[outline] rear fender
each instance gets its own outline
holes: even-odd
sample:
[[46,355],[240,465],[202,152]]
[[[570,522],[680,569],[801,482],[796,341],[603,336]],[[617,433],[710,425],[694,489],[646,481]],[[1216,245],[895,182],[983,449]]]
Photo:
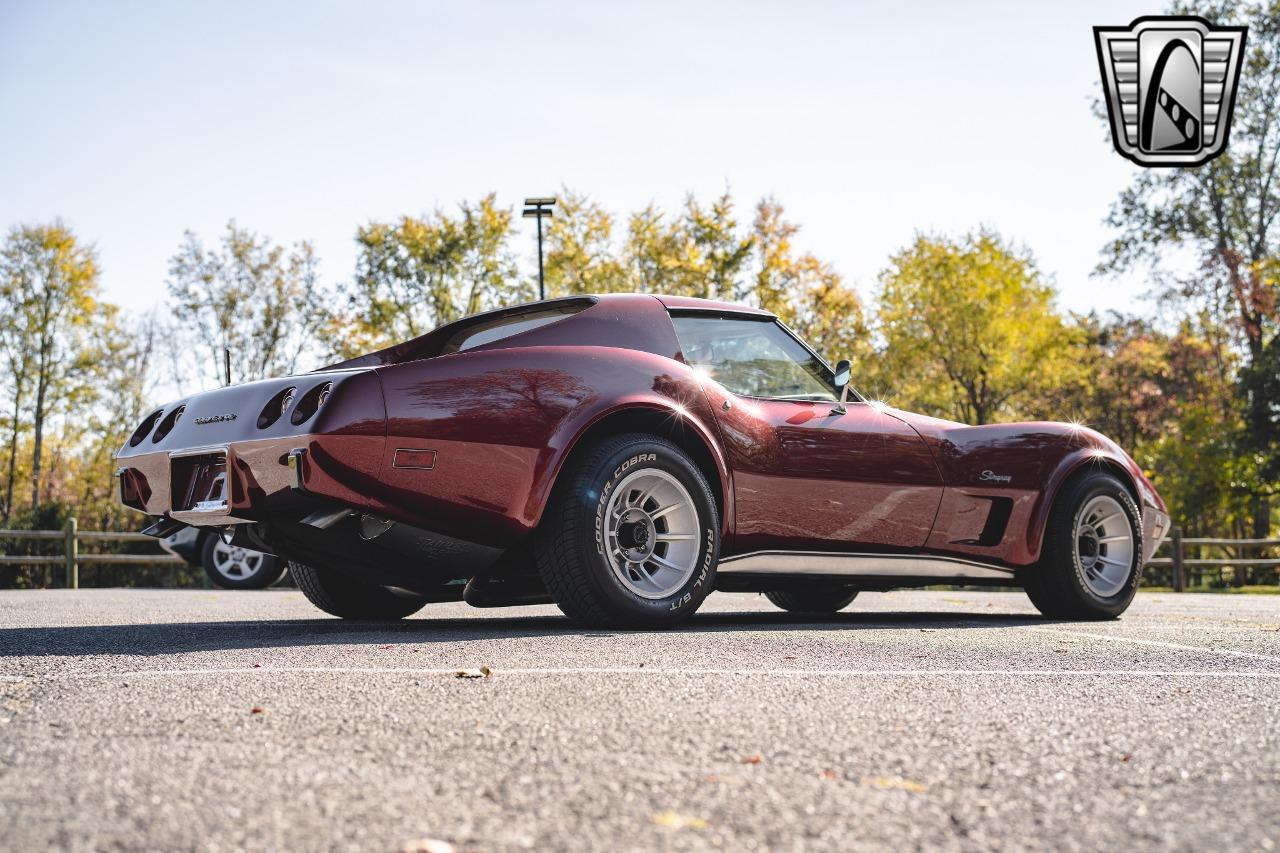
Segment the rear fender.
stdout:
[[[705,409],[705,399],[699,394],[701,405],[658,395],[637,395],[620,401],[613,407],[596,413],[589,421],[575,425],[575,431],[565,445],[565,451],[557,455],[554,467],[536,494],[531,495],[531,514],[536,524],[540,521],[564,467],[579,449],[597,438],[625,432],[650,432],[672,440],[689,452],[706,476],[715,494],[720,511],[721,533],[726,537],[731,534],[734,515],[732,478],[717,436],[707,425],[710,415]],[[691,447],[688,442],[698,442]]]

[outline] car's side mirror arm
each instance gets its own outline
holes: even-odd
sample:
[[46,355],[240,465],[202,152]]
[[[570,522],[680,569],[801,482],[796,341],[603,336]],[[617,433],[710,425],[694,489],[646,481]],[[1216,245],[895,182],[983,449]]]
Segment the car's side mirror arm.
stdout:
[[846,404],[851,376],[851,362],[847,360],[842,360],[837,363],[833,382],[840,391],[839,402],[831,410],[830,415],[844,415],[847,411]]

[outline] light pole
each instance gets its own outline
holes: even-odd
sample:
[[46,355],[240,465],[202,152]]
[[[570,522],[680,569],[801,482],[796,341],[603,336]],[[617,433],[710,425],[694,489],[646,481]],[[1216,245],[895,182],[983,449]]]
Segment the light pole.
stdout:
[[523,202],[526,206],[522,213],[523,218],[537,218],[538,257],[539,267],[539,300],[545,300],[545,291],[543,257],[543,234],[542,221],[544,217],[550,217],[552,213],[551,207],[555,205],[556,201],[555,197],[544,197],[540,198],[528,198]]

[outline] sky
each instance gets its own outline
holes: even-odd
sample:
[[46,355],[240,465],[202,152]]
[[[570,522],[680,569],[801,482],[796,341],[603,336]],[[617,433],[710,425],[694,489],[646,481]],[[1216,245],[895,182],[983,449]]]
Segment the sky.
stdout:
[[[492,191],[506,205],[567,186],[622,214],[653,202],[672,210],[690,190],[705,199],[730,188],[746,220],[756,199],[772,194],[802,228],[795,244],[830,262],[866,296],[890,257],[920,232],[959,235],[985,225],[1031,251],[1069,310],[1135,310],[1144,304],[1145,277],[1091,275],[1111,233],[1103,221],[1109,206],[1139,169],[1117,155],[1090,105],[1100,91],[1092,25],[1122,25],[1162,7],[1125,2],[987,3],[390,3],[59,3],[0,1],[0,228],[59,217],[98,249],[106,297],[136,311],[161,303],[168,262],[187,229],[212,242],[231,218],[278,242],[313,241],[327,282],[350,279],[359,224],[445,208]],[[518,242],[526,270],[537,269],[531,220],[521,220]]]

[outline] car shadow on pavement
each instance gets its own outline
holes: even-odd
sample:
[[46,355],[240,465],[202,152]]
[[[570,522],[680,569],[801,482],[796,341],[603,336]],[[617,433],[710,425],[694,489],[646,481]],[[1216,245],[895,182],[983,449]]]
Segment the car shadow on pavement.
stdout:
[[676,635],[794,630],[839,631],[863,629],[950,630],[1054,624],[1039,616],[1007,614],[915,612],[857,612],[815,616],[782,613],[742,611],[699,614],[681,626],[657,631],[602,630],[583,628],[557,614],[461,618],[413,618],[398,622],[367,622],[314,619],[163,623],[80,626],[55,626],[0,629],[0,658],[95,655],[155,655],[255,648],[279,648],[332,645],[427,644],[558,636],[597,637],[648,633]]

